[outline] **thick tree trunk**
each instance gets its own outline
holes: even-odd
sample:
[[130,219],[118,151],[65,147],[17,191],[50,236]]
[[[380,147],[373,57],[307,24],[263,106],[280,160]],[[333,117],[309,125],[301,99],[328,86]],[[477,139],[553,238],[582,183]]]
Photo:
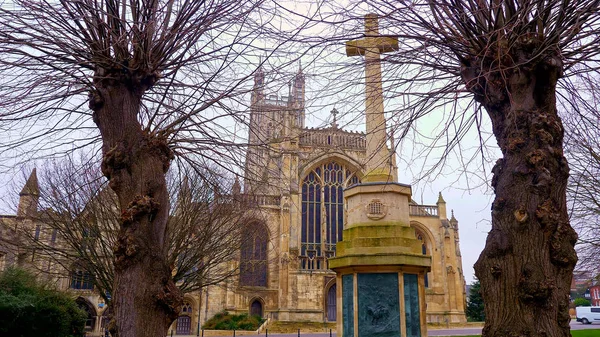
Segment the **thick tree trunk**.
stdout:
[[488,236],[485,248],[475,266],[476,275],[480,279],[485,308],[486,319],[483,337],[519,336],[562,337],[570,336],[568,307],[570,285],[574,266],[577,260],[574,247],[577,236],[569,223],[566,204],[566,188],[568,176],[568,166],[562,150],[563,128],[556,110],[556,84],[562,70],[560,59],[556,54],[534,64],[518,61],[528,59],[525,51],[511,55],[515,62],[501,71],[482,73],[481,69],[489,70],[499,66],[485,60],[472,60],[463,70],[463,77],[469,89],[475,93],[475,98],[483,104],[492,120],[493,130],[503,155],[494,166],[492,185],[496,193],[492,208],[492,228]]
[[96,91],[90,94],[90,106],[94,112],[94,120],[100,130],[103,142],[103,154],[102,171],[109,180],[109,185],[117,194],[122,214],[117,246],[114,250],[115,279],[113,288],[112,301],[115,324],[111,324],[113,336],[129,337],[165,336],[169,326],[177,316],[182,300],[181,296],[171,277],[171,268],[167,265],[166,232],[169,202],[165,179],[165,175],[173,154],[168,148],[165,140],[142,130],[138,117],[143,90],[134,90],[132,84],[125,84],[112,80],[96,81]]

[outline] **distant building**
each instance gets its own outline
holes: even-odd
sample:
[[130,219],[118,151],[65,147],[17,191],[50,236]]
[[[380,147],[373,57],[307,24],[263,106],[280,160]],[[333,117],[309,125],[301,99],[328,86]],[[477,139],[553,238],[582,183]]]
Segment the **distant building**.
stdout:
[[600,284],[598,284],[591,286],[589,289],[590,298],[589,298],[592,304],[592,306],[600,306]]
[[39,245],[34,244],[31,240],[42,241],[43,245],[60,247],[62,243],[56,229],[53,229],[45,223],[49,210],[38,210],[40,191],[35,168],[30,175],[19,195],[19,202],[16,215],[0,215],[0,271],[11,266],[17,266],[27,269],[36,274],[48,284],[52,284],[60,289],[69,291],[75,299],[80,308],[88,313],[85,327],[86,331],[99,333],[103,331],[108,322],[107,318],[109,313],[106,309],[103,299],[94,291],[93,276],[87,272],[74,268],[72,273],[65,270],[54,258],[50,258],[46,253],[38,249]]

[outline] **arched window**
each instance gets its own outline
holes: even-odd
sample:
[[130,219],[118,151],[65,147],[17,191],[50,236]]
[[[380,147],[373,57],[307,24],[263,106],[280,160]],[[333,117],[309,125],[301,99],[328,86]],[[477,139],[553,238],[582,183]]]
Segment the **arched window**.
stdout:
[[268,232],[265,226],[256,222],[246,228],[242,237],[244,241],[241,246],[240,269],[240,285],[245,286],[256,286],[267,287],[267,254]]
[[332,322],[336,321],[337,317],[337,303],[336,284],[334,284],[328,289],[327,294],[327,306],[326,304],[327,310],[327,321]]
[[343,189],[361,182],[357,176],[344,165],[332,161],[318,166],[306,176],[302,183],[301,267],[303,269],[326,269],[325,259],[334,256],[336,243],[342,240],[343,223],[344,219],[343,196]]
[[[423,234],[423,233],[416,229],[415,230],[416,237],[421,243],[421,247],[423,256],[424,255],[430,255],[427,247],[427,243]],[[428,288],[429,286],[429,273],[425,273],[425,287]]]
[[73,289],[92,290],[94,287],[94,278],[92,274],[84,270],[78,269],[71,272],[71,283],[70,287]]
[[94,329],[97,314],[94,308],[89,301],[81,297],[78,297],[75,302],[79,308],[85,311],[87,315],[85,325],[85,329],[86,331],[90,331]]
[[185,301],[182,307],[181,313],[184,314],[191,314],[192,312],[192,307],[190,303]]

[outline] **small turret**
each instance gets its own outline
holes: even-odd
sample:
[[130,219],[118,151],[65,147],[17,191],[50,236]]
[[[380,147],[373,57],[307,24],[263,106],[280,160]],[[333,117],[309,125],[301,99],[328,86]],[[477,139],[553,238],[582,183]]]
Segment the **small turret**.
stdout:
[[454,211],[452,209],[451,211],[451,215],[450,224],[452,225],[453,229],[458,230],[458,222],[454,215]]
[[438,212],[439,218],[443,220],[447,219],[447,216],[446,203],[443,197],[441,192],[439,192],[438,200],[436,204],[438,208]]
[[232,186],[232,195],[235,197],[239,196],[241,193],[241,185],[238,176],[236,176],[235,179],[234,183]]
[[17,216],[21,217],[34,216],[37,214],[37,211],[40,193],[38,180],[37,178],[36,169],[34,168],[31,173],[19,195],[20,196],[18,205]]
[[254,84],[252,92],[251,103],[256,104],[262,102],[264,99],[265,74],[262,68],[262,61],[261,61],[257,70],[254,75]]
[[305,110],[304,112],[305,104],[305,77],[303,73],[302,67],[300,62],[298,72],[295,76],[293,83],[292,93],[294,105],[294,108],[298,110],[297,117],[298,119],[297,124],[299,128],[304,128],[305,124]]

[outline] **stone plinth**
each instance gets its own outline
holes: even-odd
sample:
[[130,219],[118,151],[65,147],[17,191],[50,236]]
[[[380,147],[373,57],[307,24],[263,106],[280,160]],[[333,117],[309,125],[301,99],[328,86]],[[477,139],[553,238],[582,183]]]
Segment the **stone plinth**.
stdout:
[[418,337],[427,336],[425,307],[425,275],[431,268],[431,256],[423,255],[421,242],[416,238],[414,229],[409,226],[408,208],[411,192],[410,186],[396,183],[367,183],[349,188],[345,192],[348,220],[347,225],[343,232],[343,241],[337,243],[336,257],[329,260],[329,268],[337,272],[337,284],[342,286],[337,288],[337,326],[338,336],[343,337],[367,336],[372,337]]

